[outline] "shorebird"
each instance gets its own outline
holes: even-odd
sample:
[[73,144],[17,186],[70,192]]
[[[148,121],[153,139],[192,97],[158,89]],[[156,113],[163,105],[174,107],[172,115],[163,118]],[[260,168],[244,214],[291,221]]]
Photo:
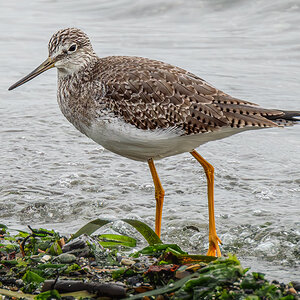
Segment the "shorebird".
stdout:
[[235,98],[219,90],[199,77],[181,68],[159,61],[141,57],[115,56],[100,58],[95,54],[88,36],[80,29],[68,28],[59,31],[52,36],[48,45],[49,57],[36,69],[10,87],[9,90],[16,88],[47,70],[56,67],[58,71],[58,87],[57,100],[62,113],[78,130],[105,148],[117,154],[134,160],[148,162],[155,188],[156,209],[155,232],[160,237],[163,202],[165,194],[153,161],[166,157],[188,152],[201,164],[204,169],[207,179],[209,223],[209,247],[207,256],[222,256],[219,245],[221,241],[216,232],[214,209],[214,168],[195,149],[201,145],[210,141],[221,139],[246,130],[275,127],[291,124],[299,120],[294,117],[300,116],[300,111],[287,111],[275,109],[266,109],[247,101]]

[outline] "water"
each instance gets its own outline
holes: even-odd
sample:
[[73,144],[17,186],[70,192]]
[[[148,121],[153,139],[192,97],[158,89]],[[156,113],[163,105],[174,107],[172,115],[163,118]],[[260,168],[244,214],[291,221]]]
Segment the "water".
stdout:
[[[205,1],[158,1],[94,1],[23,1],[12,0],[1,3],[0,28],[0,122],[1,144],[0,173],[0,199],[1,222],[15,228],[26,228],[27,224],[57,229],[63,232],[74,232],[84,224],[97,217],[114,218],[136,218],[154,225],[154,190],[149,170],[145,163],[131,161],[108,152],[79,133],[63,117],[56,102],[56,72],[51,70],[12,92],[7,91],[7,87],[28,73],[46,58],[48,41],[51,35],[59,29],[72,26],[80,27],[89,35],[99,56],[116,55],[134,55],[150,57],[168,62],[192,71],[231,95],[255,102],[265,107],[299,110],[300,44],[300,1],[227,1],[223,0]],[[300,220],[299,216],[300,184],[300,126],[248,132],[202,146],[199,152],[216,167],[215,203],[217,231],[224,244],[223,251],[237,253],[245,266],[251,266],[252,270],[266,273],[268,277],[287,281],[299,279]],[[156,165],[166,192],[162,233],[163,241],[178,243],[191,252],[206,252],[208,220],[205,177],[201,168],[188,153],[158,161]],[[118,231],[129,231],[118,223],[113,228]],[[194,225],[199,231],[192,229]]]

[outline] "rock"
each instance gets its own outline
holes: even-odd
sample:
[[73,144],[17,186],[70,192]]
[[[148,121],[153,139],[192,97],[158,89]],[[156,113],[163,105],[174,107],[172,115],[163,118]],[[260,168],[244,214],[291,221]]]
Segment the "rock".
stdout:
[[24,286],[24,283],[22,279],[17,279],[19,280],[15,280],[17,281],[15,282],[18,287],[20,287]]
[[185,277],[190,275],[191,273],[192,272],[184,271],[176,271],[175,276],[177,279],[181,279]]
[[120,263],[123,258],[122,255],[121,255],[118,253],[117,252],[116,258],[117,262],[119,262]]
[[76,261],[76,256],[72,254],[67,253],[63,253],[61,254],[54,259],[58,260],[61,263],[71,263]]
[[293,294],[297,294],[297,291],[292,287],[291,289],[290,287],[288,291]]
[[89,255],[90,251],[89,247],[88,246],[84,240],[80,239],[77,239],[73,241],[66,244],[62,247],[62,252],[64,253],[73,254],[78,257],[81,256],[86,257]]
[[49,261],[50,259],[51,261],[52,256],[48,255],[44,255],[41,259],[41,262],[45,263]]
[[143,278],[139,273],[138,275],[127,278],[127,283],[132,286],[138,286],[136,285],[141,283],[139,282],[143,282]]
[[123,265],[130,266],[134,265],[135,263],[135,261],[125,258],[122,258],[120,263]]
[[95,267],[97,266],[97,262],[96,261],[92,261],[90,264],[90,266]]
[[186,270],[188,268],[186,267],[188,266],[184,265],[180,267],[179,267],[176,272],[175,275],[175,276],[177,279],[181,279],[191,274],[192,273]]
[[291,283],[293,286],[295,290],[299,292],[300,290],[300,281],[292,281]]
[[66,244],[62,247],[63,254],[64,253],[69,252],[73,250],[81,249],[85,248],[86,244],[83,240],[78,240],[80,239],[73,241]]
[[50,290],[54,288],[60,293],[70,293],[85,290],[92,294],[95,293],[99,296],[103,297],[107,296],[114,299],[124,298],[126,295],[126,288],[122,285],[118,285],[114,283],[104,282],[83,282],[79,280],[47,280],[43,282],[42,292]]

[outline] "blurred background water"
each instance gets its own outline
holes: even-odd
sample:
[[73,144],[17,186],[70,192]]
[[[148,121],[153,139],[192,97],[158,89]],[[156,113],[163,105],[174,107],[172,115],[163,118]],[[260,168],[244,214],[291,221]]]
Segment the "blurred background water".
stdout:
[[[198,75],[227,93],[259,104],[265,107],[299,111],[300,45],[300,2],[296,0],[256,0],[252,1],[198,0],[161,0],[143,1],[122,0],[112,1],[80,0],[64,1],[45,0],[22,1],[13,0],[0,3],[0,135],[1,139],[0,176],[0,222],[12,227],[25,229],[27,224],[57,229],[61,232],[72,233],[89,221],[96,218],[134,218],[143,220],[153,227],[155,202],[153,185],[147,164],[128,160],[107,151],[76,131],[63,117],[56,102],[56,71],[51,70],[11,93],[7,88],[42,62],[47,56],[47,43],[53,33],[62,28],[75,26],[83,29],[90,37],[98,56],[119,55],[132,55],[149,57],[180,66]],[[286,281],[300,279],[300,210],[300,125],[288,128],[248,132],[202,146],[198,151],[216,168],[215,204],[217,231],[223,242],[223,253],[234,252],[243,262],[243,266],[266,273],[268,277]],[[201,167],[188,153],[157,162],[157,168],[166,192],[163,219],[162,237],[164,241],[176,243],[194,254],[207,251],[208,219],[205,176]],[[112,229],[132,234],[130,229],[117,222]]]

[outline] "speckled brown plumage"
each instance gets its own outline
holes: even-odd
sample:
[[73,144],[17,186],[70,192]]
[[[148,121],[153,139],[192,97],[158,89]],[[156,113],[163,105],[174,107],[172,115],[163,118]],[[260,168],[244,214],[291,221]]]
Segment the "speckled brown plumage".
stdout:
[[[49,40],[48,47],[49,56],[51,56],[57,51],[59,47],[67,43],[76,43],[78,47],[82,48],[85,47],[91,47],[91,43],[89,37],[82,31],[75,28],[68,28],[66,29],[59,30],[59,31],[52,35],[51,39]],[[67,53],[64,50],[63,53]]]
[[193,134],[214,131],[224,127],[233,127],[242,128],[246,126],[267,127],[278,126],[267,118],[271,117],[275,119],[284,117],[284,112],[277,110],[264,109],[250,102],[234,98],[215,88],[197,76],[180,68],[158,61],[137,57],[112,56],[100,59],[93,72],[104,85],[106,93],[103,99],[107,102],[108,107],[117,115],[122,117],[126,121],[141,129],[148,129],[178,127],[184,130],[185,134]]
[[[140,129],[154,129],[175,127],[181,129],[185,135],[216,131],[223,127],[241,128],[248,127],[274,127],[278,126],[274,121],[285,116],[284,111],[262,108],[253,103],[235,98],[215,88],[202,79],[193,74],[182,69],[159,61],[138,57],[112,56],[104,58],[99,58],[76,75],[73,79],[62,81],[59,90],[64,94],[62,98],[72,99],[73,103],[67,106],[67,112],[62,108],[65,115],[69,115],[68,119],[77,114],[73,110],[81,111],[82,119],[88,121],[89,118],[95,118],[95,115],[88,115],[95,112],[97,107],[102,110],[108,110],[124,120]],[[87,107],[96,107],[91,110]],[[66,92],[73,95],[65,95]],[[72,119],[72,123],[77,121]]]

